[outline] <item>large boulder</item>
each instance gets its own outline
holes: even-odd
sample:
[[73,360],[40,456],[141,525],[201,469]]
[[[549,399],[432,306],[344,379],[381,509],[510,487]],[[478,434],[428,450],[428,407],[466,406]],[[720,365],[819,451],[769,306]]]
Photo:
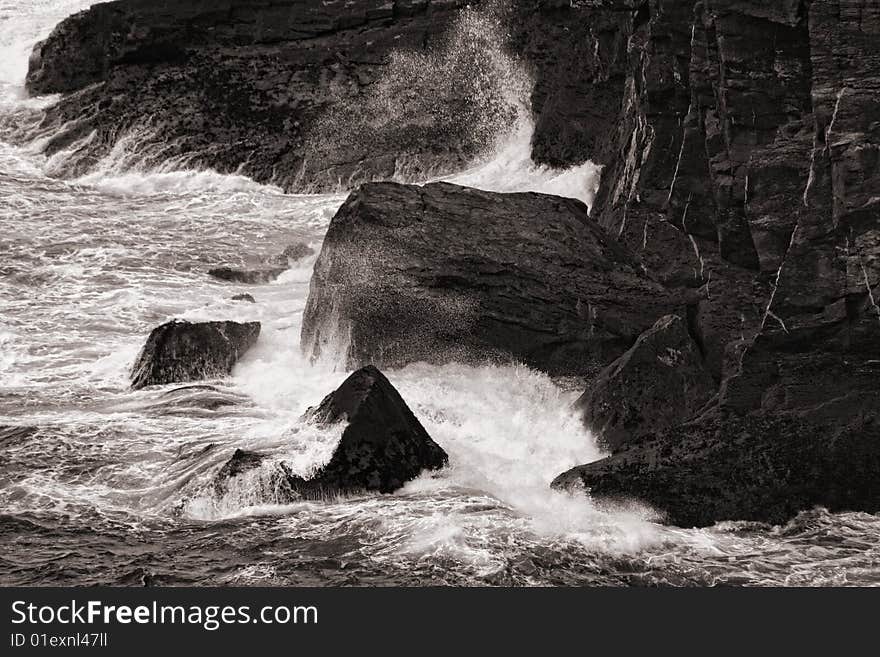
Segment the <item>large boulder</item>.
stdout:
[[[270,501],[281,503],[303,498],[325,498],[344,493],[371,491],[386,493],[394,492],[426,470],[436,470],[446,465],[448,458],[444,450],[433,441],[397,391],[378,369],[369,365],[350,375],[337,390],[330,394],[318,406],[307,410],[304,420],[325,428],[340,424],[346,425],[330,460],[307,478],[294,474],[284,462],[272,461],[268,455],[238,449],[216,475],[213,484],[215,494],[222,495],[232,488],[240,488],[242,484],[261,487],[270,493]],[[263,477],[252,477],[244,482],[238,478],[261,468]]]
[[554,374],[583,374],[597,371],[623,353],[659,317],[681,306],[663,287],[642,273],[632,256],[589,217],[587,206],[576,200],[534,193],[498,194],[442,183],[420,186],[391,183],[366,184],[353,192],[332,220],[315,268],[302,329],[302,349],[314,356],[338,349],[352,368],[370,362],[394,367],[413,361],[515,359]]
[[662,318],[650,329],[640,336],[633,347],[605,369],[589,384],[589,388],[577,402],[577,406],[583,410],[585,424],[605,448],[614,451],[627,443],[679,424],[692,417],[712,398],[716,391],[716,383],[705,366],[700,350],[688,332],[686,322],[676,315],[670,315]]
[[196,323],[174,320],[158,327],[151,332],[131,371],[132,389],[138,389],[152,385],[203,380],[227,376],[240,357],[257,342],[261,327],[259,322],[240,323],[229,321],[220,321]]

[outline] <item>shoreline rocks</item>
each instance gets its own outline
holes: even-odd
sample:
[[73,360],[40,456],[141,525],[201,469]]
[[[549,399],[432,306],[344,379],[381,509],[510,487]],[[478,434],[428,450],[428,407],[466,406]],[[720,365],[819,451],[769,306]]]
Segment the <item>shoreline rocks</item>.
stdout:
[[240,323],[230,321],[193,323],[175,320],[155,328],[150,334],[131,371],[132,389],[136,390],[144,387],[179,382],[189,382],[228,376],[238,359],[255,344],[259,336],[261,327],[259,322]]
[[587,207],[577,200],[533,193],[497,194],[440,182],[421,186],[373,182],[354,191],[331,222],[315,268],[303,321],[301,347],[314,358],[338,351],[350,368],[367,363],[396,367],[411,362],[518,360],[552,374],[586,375],[602,368],[630,347],[639,335],[660,317],[685,305],[641,271],[632,255],[612,239],[588,215]]

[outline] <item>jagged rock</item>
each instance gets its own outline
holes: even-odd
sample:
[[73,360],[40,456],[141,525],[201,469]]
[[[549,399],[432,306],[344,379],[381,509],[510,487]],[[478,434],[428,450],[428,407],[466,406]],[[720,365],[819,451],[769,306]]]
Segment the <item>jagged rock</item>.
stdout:
[[397,366],[412,361],[481,360],[487,358],[516,359],[551,373],[580,375],[597,371],[621,354],[660,317],[683,305],[639,270],[632,255],[613,241],[588,215],[587,208],[579,201],[534,193],[498,194],[441,183],[419,186],[375,182],[353,192],[331,222],[314,271],[302,329],[302,348],[313,356],[335,348],[340,337],[352,367],[368,363]]
[[[307,411],[304,419],[325,428],[345,422],[346,426],[329,462],[316,470],[308,479],[293,473],[284,462],[276,463],[269,473],[268,480],[258,482],[269,493],[273,502],[282,503],[302,498],[325,498],[344,493],[368,491],[391,493],[426,470],[435,470],[445,466],[448,458],[444,450],[433,441],[387,378],[376,367],[368,366],[350,375],[337,390],[326,397],[318,406]],[[214,478],[214,489],[220,496],[227,491],[231,480],[264,465],[268,455],[238,449]]]
[[245,293],[243,294],[234,295],[232,298],[233,301],[239,301],[251,303],[256,303],[255,298],[249,294]]
[[651,329],[641,335],[632,347],[597,376],[576,405],[583,410],[585,423],[602,445],[613,452],[631,442],[679,424],[695,415],[715,394],[717,386],[705,366],[698,347],[688,333],[685,321],[674,315],[662,317]]
[[[47,113],[47,122],[66,129],[46,145],[50,155],[95,132],[95,137],[65,159],[72,175],[88,170],[108,152],[117,136],[134,130],[144,159],[154,152],[187,157],[191,163],[300,191],[328,190],[401,174],[423,177],[458,168],[492,145],[499,129],[510,125],[516,110],[510,99],[516,93],[528,99],[536,120],[532,154],[537,163],[561,166],[608,160],[625,91],[629,40],[635,28],[645,25],[648,2],[636,7],[633,0],[508,2],[485,0],[357,0],[340,5],[310,0],[225,0],[215,4],[184,0],[160,7],[142,0],[120,0],[96,5],[60,23],[49,37],[34,49],[27,80],[29,92],[69,94]],[[533,91],[523,84],[527,70],[534,79]],[[477,6],[477,11],[460,14],[463,5]],[[680,32],[689,31],[687,11]]]
[[217,480],[222,480],[237,476],[262,465],[267,456],[259,453],[236,449],[231,458],[221,468],[217,475]]
[[307,411],[305,418],[321,426],[347,423],[340,442],[329,461],[309,480],[296,483],[293,487],[305,495],[323,494],[351,490],[373,490],[385,493],[393,492],[425,470],[435,470],[445,466],[448,458],[444,450],[433,441],[397,391],[380,371],[372,366],[367,366],[355,372],[335,391],[326,397],[318,406]]
[[268,283],[276,279],[287,270],[287,267],[278,267],[248,270],[224,267],[209,270],[208,274],[213,277],[224,281],[248,284],[263,284]]
[[667,431],[656,439],[642,441],[600,461],[572,469],[553,480],[553,488],[576,490],[586,488],[595,499],[618,500],[637,499],[648,503],[664,514],[666,522],[684,527],[705,526],[728,519],[783,523],[803,510],[822,505],[832,511],[880,512],[880,488],[877,484],[877,474],[880,470],[880,420],[855,417],[847,422],[824,425],[783,416],[733,416],[723,419],[717,415]]
[[175,320],[162,325],[152,331],[131,372],[132,388],[137,389],[152,385],[192,381],[227,376],[236,362],[256,341],[260,332],[260,323],[214,322],[193,323]]

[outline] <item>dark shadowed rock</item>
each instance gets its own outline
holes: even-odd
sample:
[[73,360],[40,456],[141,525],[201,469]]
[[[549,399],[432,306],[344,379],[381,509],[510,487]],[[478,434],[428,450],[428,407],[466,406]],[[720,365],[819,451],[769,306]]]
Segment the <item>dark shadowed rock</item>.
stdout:
[[498,194],[441,183],[422,186],[375,182],[353,192],[332,221],[316,264],[302,330],[302,349],[315,356],[326,350],[347,349],[347,362],[354,367],[369,362],[396,366],[414,361],[478,361],[486,358],[515,359],[554,374],[582,374],[596,371],[624,352],[657,318],[681,306],[663,287],[642,273],[631,254],[612,239],[588,215],[587,207],[576,200],[534,193]]
[[[435,470],[445,466],[448,458],[444,450],[433,441],[387,378],[374,367],[368,366],[350,375],[337,390],[330,394],[316,407],[308,409],[303,419],[322,427],[345,424],[341,439],[328,463],[317,469],[308,479],[293,473],[284,462],[275,462],[265,475],[245,484],[259,487],[274,503],[283,503],[303,498],[320,499],[341,494],[367,491],[394,492],[426,470]],[[214,491],[221,496],[227,491],[233,479],[264,466],[270,458],[266,455],[238,449],[214,478]]]
[[701,297],[688,314],[689,324],[720,387],[716,409],[685,425],[665,432],[648,446],[639,443],[606,460],[573,471],[598,495],[640,497],[668,512],[671,522],[700,525],[727,518],[781,520],[816,503],[835,509],[876,510],[877,424],[880,420],[880,264],[880,226],[878,210],[880,139],[880,17],[870,0],[821,0],[775,3],[734,0],[707,0],[693,3],[649,3],[642,20],[623,27],[630,56],[621,61],[616,39],[599,44],[600,56],[620,67],[624,98],[600,162],[606,165],[596,205],[597,220],[637,253],[646,269],[669,287],[695,289]]
[[433,441],[397,391],[380,371],[371,365],[354,372],[336,391],[326,397],[318,406],[307,411],[305,419],[325,427],[341,423],[348,423],[330,461],[310,479],[295,486],[305,495],[352,490],[369,490],[389,493],[398,489],[425,470],[439,469],[446,465],[448,458],[444,450]]
[[801,511],[820,505],[832,511],[880,512],[880,487],[876,481],[880,466],[880,420],[857,418],[836,425],[823,425],[786,416],[733,416],[723,419],[718,414],[665,432],[662,436],[632,445],[605,459],[573,469],[557,477],[552,486],[563,489],[587,489],[595,499],[637,499],[648,503],[664,514],[667,522],[681,526],[704,526],[730,519],[783,523]]
[[252,295],[245,293],[246,294],[241,294],[233,296],[231,300],[252,303],[256,303],[255,299]]
[[209,270],[208,274],[213,277],[224,281],[248,284],[263,284],[268,283],[276,279],[287,270],[287,267],[275,267],[260,269],[239,269],[224,267]]
[[706,368],[698,347],[688,333],[685,321],[674,315],[662,317],[650,330],[640,336],[633,347],[601,372],[578,401],[577,406],[583,409],[585,424],[605,447],[613,451],[646,435],[659,432],[693,417],[710,399],[716,392],[716,384]]
[[175,320],[162,325],[152,331],[132,370],[132,388],[137,389],[152,385],[202,380],[227,376],[236,362],[256,341],[260,332],[260,323],[214,322],[193,323]]

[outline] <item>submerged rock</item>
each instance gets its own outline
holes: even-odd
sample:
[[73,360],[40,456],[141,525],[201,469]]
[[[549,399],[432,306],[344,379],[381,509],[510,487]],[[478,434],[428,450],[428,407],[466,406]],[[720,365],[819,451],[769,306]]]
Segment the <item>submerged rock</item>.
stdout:
[[670,315],[662,318],[649,330],[642,334],[630,349],[600,373],[576,404],[583,410],[585,424],[605,447],[613,451],[646,435],[653,434],[681,423],[694,416],[716,393],[716,384],[706,368],[698,347],[688,333],[685,321],[677,316]]
[[202,380],[227,376],[238,359],[256,343],[261,327],[259,322],[240,323],[231,321],[192,323],[185,321],[174,320],[158,327],[152,331],[131,372],[132,388],[137,389],[152,385]]
[[6,426],[0,425],[0,445],[7,447],[24,441],[37,433],[37,427],[29,426]]
[[255,299],[252,295],[245,293],[246,294],[241,294],[233,296],[232,299],[234,301],[239,301],[251,303],[256,303]]
[[208,275],[224,281],[248,284],[265,284],[273,281],[288,269],[287,267],[275,267],[259,269],[240,269],[225,267],[208,270]]
[[218,500],[232,493],[237,493],[240,498],[257,503],[284,504],[289,503],[299,498],[299,494],[291,488],[291,482],[298,480],[283,463],[275,463],[261,476],[248,478],[247,475],[263,468],[267,463],[271,463],[269,456],[262,453],[236,449],[231,458],[223,465],[215,476],[211,485],[213,493]]
[[583,374],[597,371],[619,356],[660,317],[681,305],[660,285],[642,273],[630,252],[616,243],[589,217],[586,205],[573,199],[533,193],[498,194],[440,182],[423,186],[373,182],[353,192],[331,222],[314,271],[302,329],[302,348],[314,357],[327,350],[343,349],[346,362],[353,367],[373,362],[381,366],[396,366],[415,361],[514,359],[554,374]]

